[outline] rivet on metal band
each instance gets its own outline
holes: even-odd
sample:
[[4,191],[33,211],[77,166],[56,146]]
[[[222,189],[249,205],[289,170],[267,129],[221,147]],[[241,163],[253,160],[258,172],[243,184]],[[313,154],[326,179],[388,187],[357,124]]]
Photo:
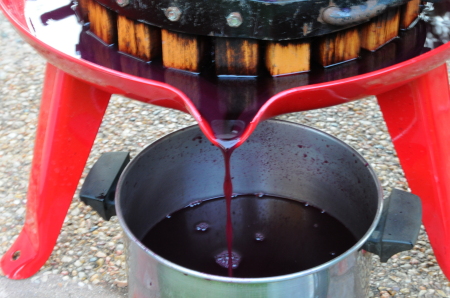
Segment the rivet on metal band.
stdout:
[[170,21],[175,22],[179,20],[181,16],[182,12],[181,11],[178,7],[168,7],[165,12],[165,15]]
[[241,14],[238,12],[232,12],[226,17],[227,23],[230,27],[238,27],[242,24],[243,20]]
[[120,7],[124,7],[128,5],[129,5],[130,1],[128,0],[116,0],[116,2]]

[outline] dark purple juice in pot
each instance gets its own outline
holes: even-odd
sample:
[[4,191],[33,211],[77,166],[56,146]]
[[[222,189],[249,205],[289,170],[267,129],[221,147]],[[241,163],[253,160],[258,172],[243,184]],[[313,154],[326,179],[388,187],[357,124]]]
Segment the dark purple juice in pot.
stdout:
[[322,264],[341,254],[353,246],[357,241],[353,234],[341,223],[324,211],[299,201],[264,195],[242,195],[232,199],[231,211],[234,235],[233,239],[232,258],[229,258],[226,231],[226,203],[224,198],[213,199],[178,210],[155,225],[141,241],[146,246],[154,252],[170,261],[187,268],[209,274],[227,276],[229,264],[233,265],[233,277],[246,278],[271,277],[299,272]]

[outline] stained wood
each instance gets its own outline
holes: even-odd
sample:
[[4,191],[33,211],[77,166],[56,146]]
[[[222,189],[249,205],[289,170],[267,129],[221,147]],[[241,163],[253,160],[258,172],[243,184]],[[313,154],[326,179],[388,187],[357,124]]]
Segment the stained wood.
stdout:
[[93,58],[91,61],[105,67],[118,70],[120,66],[120,62],[115,59],[115,54],[113,50],[112,49],[97,41],[94,43],[96,44],[92,49]]
[[351,60],[358,58],[361,45],[360,36],[358,27],[353,28],[326,35],[318,38],[317,44],[314,45],[315,51],[315,55],[314,59],[323,66],[328,66]]
[[396,43],[390,43],[374,52],[370,53],[364,56],[364,67],[368,69],[365,71],[373,71],[392,65],[396,61],[398,48]]
[[202,37],[194,35],[173,32],[165,29],[161,30],[163,65],[166,67],[179,69],[194,72],[200,72],[201,64],[201,60],[203,52],[203,42]]
[[378,16],[374,18],[366,24],[362,25],[361,34],[361,47],[367,50],[372,51],[376,50],[398,36],[400,17],[400,10],[397,8],[393,8]]
[[225,116],[230,119],[238,119],[242,114],[245,111],[251,110],[256,111],[258,106],[257,87],[257,80],[253,77],[241,78],[229,77],[220,77],[218,85],[218,95],[219,99],[217,103],[220,114]]
[[78,48],[81,58],[114,70],[120,70],[120,62],[117,58],[118,55],[116,50],[114,48],[106,46],[103,42],[99,42],[98,38],[97,38],[92,34],[87,34],[83,32],[80,35],[80,40]]
[[123,16],[118,16],[117,20],[118,34],[118,49],[120,51],[139,58],[145,61],[149,61],[161,55],[161,38],[160,29],[141,23],[129,19]]
[[116,42],[117,35],[116,24],[116,14],[112,11],[104,7],[92,0],[89,0],[88,5],[88,16],[90,23],[90,31],[98,37],[107,44],[112,44]]
[[124,16],[119,15],[117,19],[118,35],[118,49],[123,52],[135,56],[137,55],[137,47],[135,35],[135,28],[134,21],[129,19]]
[[152,60],[161,56],[162,51],[161,46],[161,29],[156,27],[137,22],[135,22],[135,29],[137,49],[137,56],[142,59],[148,61]]
[[413,27],[408,30],[404,30],[400,32],[400,41],[397,48],[396,56],[397,61],[403,61],[414,57],[421,54],[423,50],[423,46],[425,42],[427,34],[427,30],[426,26],[417,25]]
[[267,84],[271,85],[270,86],[272,91],[271,92],[272,94],[276,94],[285,90],[297,87],[304,86],[309,84],[309,77],[310,73],[308,72],[303,72],[305,73],[300,73],[295,75],[291,75],[274,77],[267,81]]
[[170,69],[164,72],[164,81],[168,84],[180,90],[187,95],[190,100],[197,106],[199,107],[202,93],[200,87],[199,81],[197,75],[186,72],[182,72]]
[[324,81],[330,81],[342,79],[358,75],[359,73],[359,64],[357,60],[352,60],[345,63],[339,64],[329,68],[324,68],[323,70],[322,77]]
[[309,41],[300,41],[267,42],[265,54],[265,64],[267,68],[272,76],[284,75],[285,74],[302,72],[310,70],[310,45]]
[[117,54],[115,59],[120,61],[120,71],[126,73],[136,76],[153,80],[164,81],[164,74],[159,69],[155,69],[151,67],[145,67],[148,65],[142,65],[146,62],[136,59],[129,55],[125,55]]
[[81,18],[84,22],[88,22],[89,21],[88,14],[88,10],[89,0],[78,0],[79,10],[81,13]]
[[420,11],[419,7],[421,0],[410,0],[410,1],[401,7],[401,13],[400,28],[402,29],[406,29],[418,18]]
[[216,74],[219,75],[248,75],[253,76],[257,75],[259,56],[259,48],[258,41],[251,39],[229,38],[215,38],[215,52]]

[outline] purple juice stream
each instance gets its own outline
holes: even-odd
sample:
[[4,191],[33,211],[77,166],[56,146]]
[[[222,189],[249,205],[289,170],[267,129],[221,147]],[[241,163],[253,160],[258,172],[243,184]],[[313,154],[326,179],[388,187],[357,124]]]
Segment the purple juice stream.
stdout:
[[228,262],[228,276],[231,277],[233,276],[233,260],[232,256],[233,242],[233,230],[231,212],[231,205],[233,190],[232,180],[230,168],[230,161],[232,153],[235,148],[235,146],[227,150],[222,148],[225,164],[225,175],[223,188],[224,190],[224,195],[226,202],[226,236],[227,240]]
[[225,171],[223,187],[223,191],[226,204],[226,237],[227,241],[228,263],[227,267],[228,269],[228,276],[233,277],[233,228],[231,212],[231,205],[233,194],[233,187],[230,162],[233,151],[239,146],[238,143],[240,138],[246,127],[246,123],[238,120],[222,120],[218,121],[216,120],[210,123],[214,133],[218,147],[221,151],[224,158],[224,165]]

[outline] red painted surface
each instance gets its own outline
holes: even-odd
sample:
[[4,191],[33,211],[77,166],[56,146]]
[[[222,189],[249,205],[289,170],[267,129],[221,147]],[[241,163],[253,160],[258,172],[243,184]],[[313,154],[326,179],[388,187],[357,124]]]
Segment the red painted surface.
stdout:
[[[3,257],[0,264],[7,277],[15,279],[27,278],[36,273],[47,260],[53,249],[91,149],[111,95],[92,86],[70,76],[49,64],[46,73],[35,145],[32,167],[27,196],[27,209],[24,227],[16,241]],[[14,253],[21,255],[14,261]]]
[[444,65],[401,87],[377,96],[381,108],[391,136],[412,192],[422,198],[423,212],[423,221],[438,262],[449,278],[450,260],[450,95],[448,86],[447,69]]
[[[67,55],[50,47],[33,36],[28,30],[23,14],[24,0],[0,0],[0,6],[22,37],[53,65],[48,67],[40,117],[28,197],[27,213],[23,230],[11,249],[4,255],[1,264],[4,273],[11,278],[27,278],[37,272],[50,255],[99,126],[110,94],[115,93],[144,102],[180,110],[192,114],[208,138],[213,141],[211,130],[201,119],[193,104],[185,94],[170,85],[122,73],[82,60]],[[450,42],[420,56],[381,70],[341,80],[295,88],[281,92],[269,100],[261,109],[246,132],[242,141],[250,134],[259,121],[284,113],[320,108],[344,103],[371,95],[379,95],[381,106],[413,192],[421,196],[424,203],[424,221],[440,265],[448,277],[450,277],[450,262],[446,257],[450,247],[450,230],[447,223],[450,213],[448,186],[450,182],[449,171],[450,155],[447,130],[450,123],[447,73],[444,64],[450,57]],[[12,260],[13,253],[20,250],[21,254],[17,260]],[[412,128],[405,124],[415,114]]]

